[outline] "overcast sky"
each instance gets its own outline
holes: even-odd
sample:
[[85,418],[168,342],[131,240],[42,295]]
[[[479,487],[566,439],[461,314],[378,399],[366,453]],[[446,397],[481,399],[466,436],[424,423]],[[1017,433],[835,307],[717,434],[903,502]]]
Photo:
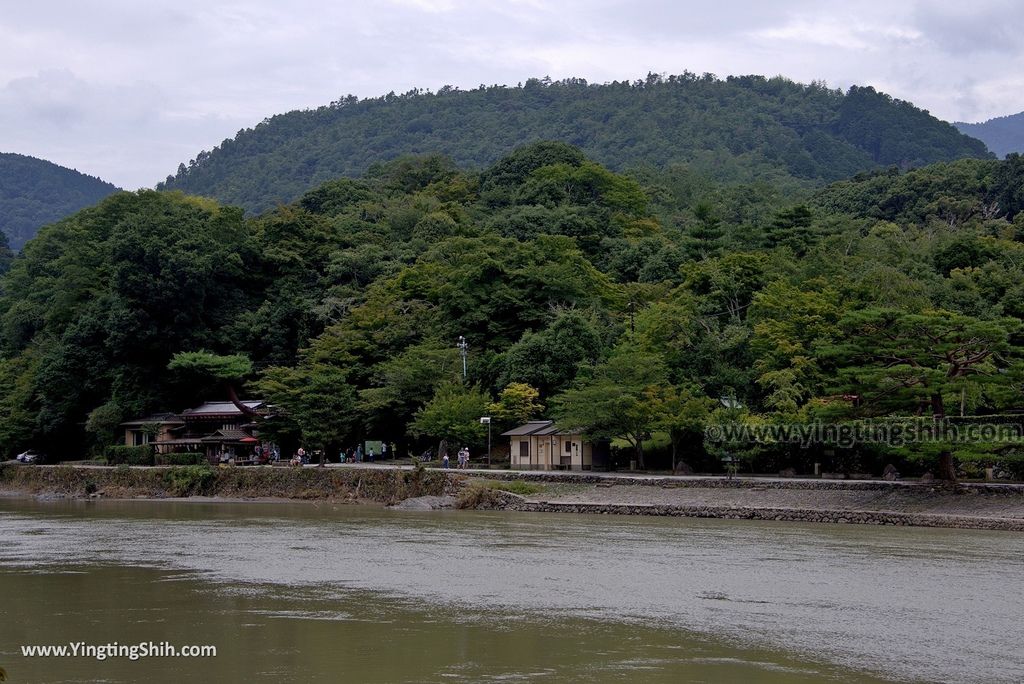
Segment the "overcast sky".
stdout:
[[417,87],[435,89],[444,85],[515,84],[531,77],[582,77],[592,82],[641,78],[647,73],[781,74],[800,81],[823,80],[832,86],[871,85],[925,108],[942,119],[974,121],[1024,110],[1024,4],[1008,0],[821,2],[799,0],[690,2],[679,0],[584,1],[390,0],[363,2],[292,0],[66,0],[0,0],[0,150],[45,158],[130,188],[153,185],[200,152],[275,113],[321,105],[350,93],[365,97]]

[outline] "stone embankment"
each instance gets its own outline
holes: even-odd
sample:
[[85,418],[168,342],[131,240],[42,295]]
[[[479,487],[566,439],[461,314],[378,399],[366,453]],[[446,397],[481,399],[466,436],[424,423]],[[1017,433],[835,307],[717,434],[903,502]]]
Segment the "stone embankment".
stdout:
[[606,477],[590,474],[550,476],[534,473],[527,476],[543,490],[523,497],[504,492],[483,502],[484,507],[530,512],[632,515],[790,521],[1024,531],[1024,485],[1012,484],[818,480],[811,479],[617,476]]
[[[0,494],[79,498],[171,498],[195,496],[246,499],[332,500],[341,502],[383,504],[406,510],[433,510],[452,507],[529,512],[684,517],[915,526],[1024,531],[1024,485],[974,483],[953,485],[937,483],[766,478],[670,477],[589,473],[549,473],[498,471],[452,471],[381,466],[317,468],[255,467],[210,468],[202,466],[158,467],[123,467],[21,466],[0,463]],[[526,496],[506,491],[516,480],[531,483]]]
[[727,506],[700,506],[566,502],[531,501],[506,493],[501,509],[527,512],[681,517],[828,523],[903,526],[912,526],[998,530],[1024,532],[1024,518],[998,518],[975,516],[959,516],[925,513],[910,513],[890,511],[825,510],[781,508],[762,508]]
[[19,466],[0,464],[0,493],[49,497],[86,498],[171,498],[197,496],[236,499],[278,498],[308,500],[324,499],[392,505],[414,497],[452,495],[459,484],[448,474],[440,471],[404,469],[369,469],[265,467],[243,467],[211,468],[202,466],[152,467],[126,467]]

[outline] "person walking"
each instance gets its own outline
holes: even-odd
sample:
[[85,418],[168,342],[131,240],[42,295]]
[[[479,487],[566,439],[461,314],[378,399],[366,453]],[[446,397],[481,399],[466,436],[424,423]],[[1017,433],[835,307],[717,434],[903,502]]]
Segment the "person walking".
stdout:
[[381,449],[381,460],[383,461],[387,459],[388,449],[388,442],[382,442]]
[[362,444],[358,444],[356,448],[355,457],[355,461],[360,464],[363,460],[363,453]]
[[449,467],[449,457],[447,453],[444,453],[442,457],[442,468],[444,469],[448,469]]
[[374,461],[375,456],[374,449],[371,447],[368,451],[368,462],[373,463]]

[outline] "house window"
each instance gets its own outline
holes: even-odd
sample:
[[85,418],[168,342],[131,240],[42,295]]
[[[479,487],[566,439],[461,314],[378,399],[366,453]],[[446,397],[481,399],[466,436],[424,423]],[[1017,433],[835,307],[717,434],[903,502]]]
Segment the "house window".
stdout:
[[133,431],[133,442],[134,446],[141,446],[146,444],[149,442],[148,435],[141,431]]
[[565,452],[567,453],[571,453],[572,448],[573,444],[571,442],[567,441],[565,444]]

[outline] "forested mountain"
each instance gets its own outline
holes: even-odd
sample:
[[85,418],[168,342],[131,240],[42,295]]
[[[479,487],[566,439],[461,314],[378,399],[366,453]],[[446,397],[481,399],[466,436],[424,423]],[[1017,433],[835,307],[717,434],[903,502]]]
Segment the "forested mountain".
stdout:
[[907,167],[960,158],[990,156],[984,145],[911,105],[868,88],[853,87],[846,94],[819,84],[803,85],[781,78],[698,76],[688,73],[665,78],[653,75],[642,81],[594,85],[578,79],[555,82],[533,79],[518,87],[491,86],[469,91],[446,88],[436,93],[418,91],[363,100],[350,96],[317,109],[274,116],[184,165],[160,187],[207,196],[257,212],[294,200],[310,188],[338,176],[359,176],[376,164],[406,154],[443,153],[465,168],[483,168],[523,143],[539,140],[560,140],[580,147],[590,158],[614,170],[684,163],[720,182],[768,181],[780,186],[819,185],[880,166]]
[[[875,468],[892,461],[905,473],[935,468],[938,446],[860,444],[839,449],[774,442],[717,445],[703,438],[704,425],[730,421],[757,425],[921,415],[985,415],[1020,408],[1024,375],[1024,159],[967,159],[911,170],[868,173],[828,186],[801,204],[767,184],[725,186],[682,165],[631,177],[613,173],[572,146],[550,141],[523,147],[480,172],[465,171],[443,156],[407,157],[375,166],[362,179],[334,179],[259,217],[175,192],[120,193],[44,229],[3,278],[0,308],[0,445],[9,453],[31,444],[66,458],[116,441],[120,420],[158,410],[176,410],[221,393],[224,368],[285,412],[263,426],[281,444],[335,450],[362,437],[385,438],[420,449],[443,438],[478,447],[486,439],[477,418],[493,414],[499,427],[541,415],[639,446],[647,434],[664,436],[695,468],[716,468],[724,448],[762,472],[816,461],[837,469]],[[958,445],[956,454],[966,472],[994,462],[1022,473],[1022,454],[1005,444]],[[184,351],[191,367],[220,368],[202,382],[168,367]],[[468,377],[463,380],[455,341],[464,334],[469,346]]]
[[983,122],[973,123],[955,122],[954,126],[963,133],[983,141],[991,151],[1001,158],[1010,153],[1024,153],[1024,112],[991,119]]
[[7,237],[12,248],[18,250],[33,237],[41,226],[56,221],[98,201],[116,191],[116,186],[96,178],[37,158],[11,153],[0,153],[0,229]]

